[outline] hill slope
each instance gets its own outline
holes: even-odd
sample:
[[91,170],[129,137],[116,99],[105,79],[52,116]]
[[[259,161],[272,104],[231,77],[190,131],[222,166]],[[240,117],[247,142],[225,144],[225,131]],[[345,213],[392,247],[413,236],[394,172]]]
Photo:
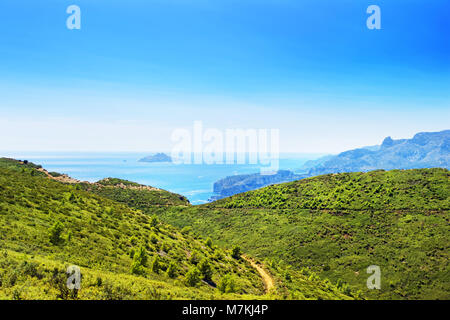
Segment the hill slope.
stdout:
[[125,180],[114,178],[106,178],[93,184],[89,183],[80,183],[80,186],[85,190],[106,197],[129,202],[133,203],[134,207],[155,206],[186,206],[190,205],[189,201],[183,196],[163,190],[139,184]]
[[[0,296],[11,297],[18,295],[22,298],[55,298],[59,287],[53,285],[53,268],[58,268],[58,276],[64,273],[64,267],[68,264],[74,264],[81,267],[88,280],[82,280],[88,286],[79,292],[81,298],[97,298],[109,295],[125,298],[199,298],[220,297],[220,292],[213,288],[226,275],[233,275],[236,283],[236,294],[261,295],[264,291],[260,277],[250,265],[242,260],[233,259],[230,253],[180,232],[168,225],[162,224],[155,219],[111,200],[85,192],[75,185],[67,185],[52,180],[25,166],[25,171],[0,168],[0,237],[2,261],[0,271],[1,280]],[[184,285],[186,274],[201,263],[204,258],[208,263],[212,274],[211,279],[192,288]],[[132,269],[141,248],[147,261]],[[176,266],[173,277],[168,275],[168,268]],[[133,289],[134,281],[138,285]]]
[[[63,183],[50,178],[34,164],[0,159],[0,298],[13,299],[53,299],[57,298],[104,299],[218,299],[226,298],[247,299],[282,297],[294,297],[333,299],[350,299],[343,291],[322,280],[312,277],[310,281],[306,273],[292,272],[292,278],[305,284],[301,287],[309,292],[301,295],[290,289],[291,283],[284,285],[282,277],[275,270],[272,274],[277,288],[267,296],[260,274],[251,264],[230,251],[219,247],[192,234],[187,230],[180,231],[172,226],[162,223],[151,214],[153,209],[160,210],[164,209],[157,200],[146,214],[93,192],[126,199],[149,208],[155,198],[154,190],[123,181],[110,179],[89,187],[85,184]],[[65,271],[70,264],[80,266],[83,278],[81,290],[75,296],[67,291],[65,284],[66,278]],[[131,189],[140,197],[138,201],[128,196]],[[186,207],[184,202],[179,208]]]
[[[367,297],[386,299],[450,299],[450,269],[449,264],[450,240],[449,214],[450,184],[450,172],[445,169],[396,170],[387,172],[381,171],[327,175],[269,187],[238,195],[199,207],[179,208],[158,211],[160,219],[180,227],[188,225],[204,236],[209,236],[218,243],[229,246],[239,243],[245,251],[261,259],[272,260],[277,264],[290,264],[294,269],[307,268],[336,283],[348,283],[353,290],[361,290]],[[366,268],[371,265],[379,265],[382,272],[382,290],[368,290],[366,286]]]

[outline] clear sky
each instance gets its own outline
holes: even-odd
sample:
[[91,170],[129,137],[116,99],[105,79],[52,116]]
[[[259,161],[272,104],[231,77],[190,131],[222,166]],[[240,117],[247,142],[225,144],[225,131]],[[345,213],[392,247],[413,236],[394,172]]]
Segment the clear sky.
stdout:
[[[235,128],[280,129],[280,144],[282,152],[337,152],[360,146],[378,144],[388,135],[394,138],[408,138],[417,132],[450,129],[450,4],[448,0],[398,0],[392,1],[324,0],[129,0],[125,1],[93,0],[0,0],[0,150],[43,151],[67,150],[76,151],[145,151],[170,150],[172,131],[178,128],[191,128],[195,120],[202,120],[205,127],[222,130]],[[366,8],[373,3],[381,7],[381,30],[368,30]],[[81,30],[68,30],[66,8],[74,3],[81,8]]]

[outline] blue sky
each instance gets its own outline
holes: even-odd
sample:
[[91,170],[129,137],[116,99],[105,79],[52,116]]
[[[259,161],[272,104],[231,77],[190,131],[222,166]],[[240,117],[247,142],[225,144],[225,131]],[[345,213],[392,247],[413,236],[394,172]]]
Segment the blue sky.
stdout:
[[[337,1],[245,0],[139,0],[120,1],[104,0],[44,0],[40,1],[2,0],[0,6],[0,150],[45,151],[65,150],[102,151],[154,151],[171,149],[170,133],[177,128],[191,128],[195,120],[202,120],[205,127],[224,129],[231,128],[280,129],[281,151],[310,152],[337,152],[360,146],[380,143],[384,137],[407,138],[417,132],[449,129],[450,107],[450,4],[445,0],[425,1],[379,1],[341,0]],[[81,30],[68,30],[66,7],[77,4],[82,10]],[[371,3],[381,7],[381,30],[368,30],[366,9]]]

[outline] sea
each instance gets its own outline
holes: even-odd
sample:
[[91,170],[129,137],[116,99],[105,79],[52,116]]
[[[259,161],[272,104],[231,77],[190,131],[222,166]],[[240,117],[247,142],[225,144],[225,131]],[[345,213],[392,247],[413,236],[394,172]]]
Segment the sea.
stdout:
[[[213,183],[228,176],[243,174],[259,173],[261,166],[252,164],[193,164],[155,163],[139,162],[140,159],[152,153],[140,153],[118,152],[114,153],[72,152],[2,152],[1,156],[22,160],[28,160],[41,165],[47,170],[67,174],[77,180],[93,182],[109,177],[120,178],[159,188],[183,195],[188,198],[192,205],[207,203],[209,198],[215,195],[213,191]],[[324,154],[289,153],[280,153],[279,169],[297,172],[306,161],[319,158]]]

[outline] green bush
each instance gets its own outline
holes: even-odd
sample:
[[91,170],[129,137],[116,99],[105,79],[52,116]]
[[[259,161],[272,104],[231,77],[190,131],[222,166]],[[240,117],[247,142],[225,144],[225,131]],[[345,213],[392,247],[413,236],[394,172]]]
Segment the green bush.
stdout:
[[157,244],[158,243],[158,239],[157,237],[153,232],[150,237],[150,242],[154,244]]
[[211,266],[208,261],[207,258],[203,258],[198,265],[198,269],[200,272],[203,278],[203,279],[208,281],[211,280],[213,272],[212,271]]
[[222,293],[232,293],[236,292],[236,284],[233,276],[227,274],[223,277],[222,277],[220,282],[217,288]]
[[161,260],[159,255],[157,253],[153,259],[151,267],[152,271],[153,272],[158,274],[161,269]]
[[195,267],[192,267],[186,274],[185,279],[185,283],[187,286],[194,287],[201,281],[201,274],[199,270]]
[[154,216],[153,216],[150,221],[150,226],[154,228],[157,228],[159,223],[158,218]]
[[241,248],[238,246],[234,246],[232,250],[232,258],[236,259],[240,259],[242,253],[241,252]]
[[175,278],[177,275],[178,268],[176,264],[172,261],[169,265],[168,269],[167,270],[167,276],[170,278]]
[[59,244],[62,240],[61,235],[64,228],[63,224],[61,222],[57,221],[56,221],[49,230],[49,239],[51,243],[55,245]]
[[189,260],[190,263],[194,265],[197,265],[200,261],[200,255],[197,251],[193,251]]
[[148,259],[148,257],[144,247],[140,246],[138,249],[134,254],[133,260],[131,268],[131,273],[134,274],[141,275],[145,274],[145,269]]
[[211,238],[208,237],[206,241],[205,240],[205,245],[210,248],[212,248],[213,243],[211,239]]

